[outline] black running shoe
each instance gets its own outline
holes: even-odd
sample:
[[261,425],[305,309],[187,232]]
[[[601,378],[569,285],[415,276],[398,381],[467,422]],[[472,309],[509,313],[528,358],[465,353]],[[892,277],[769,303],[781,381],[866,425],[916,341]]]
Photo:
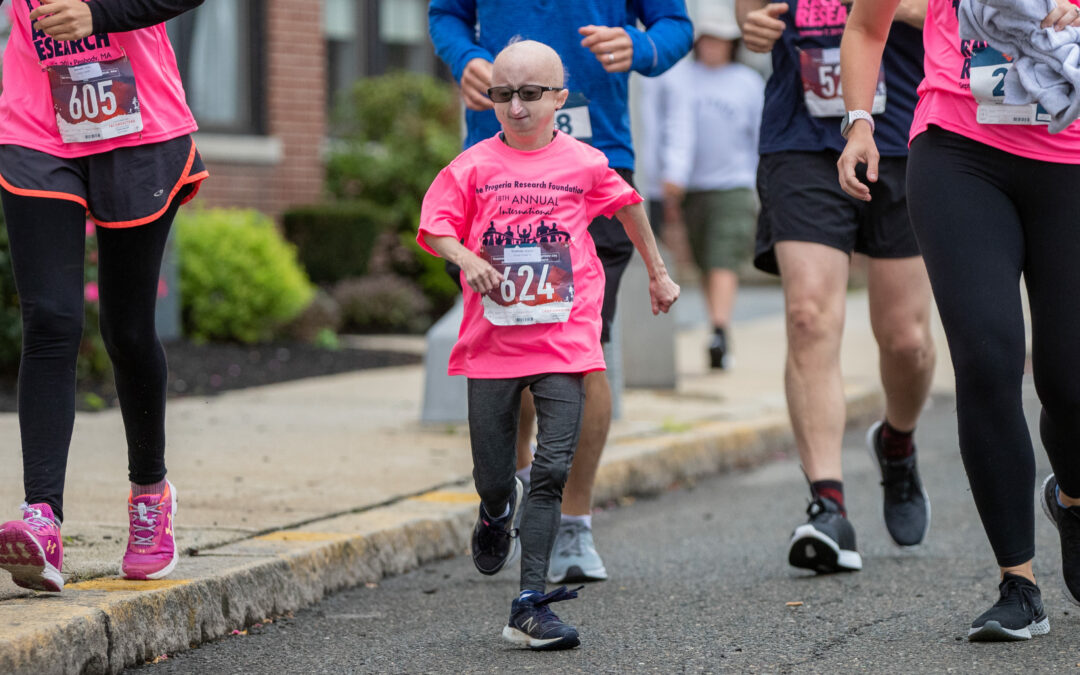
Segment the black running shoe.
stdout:
[[841,512],[839,506],[830,499],[818,497],[808,506],[807,513],[809,518],[807,523],[796,528],[791,539],[789,551],[789,564],[795,567],[809,569],[822,574],[862,570],[861,556],[856,550],[856,540],[854,528]]
[[513,601],[508,625],[503,629],[502,637],[512,643],[526,646],[534,650],[553,650],[568,649],[578,646],[580,642],[577,630],[559,619],[549,607],[551,603],[574,599],[583,586],[569,591],[565,585],[555,590],[543,595],[534,595]]
[[475,524],[471,542],[472,555],[475,567],[484,575],[493,575],[517,560],[520,554],[520,547],[515,526],[517,512],[521,507],[523,489],[521,481],[515,476],[509,503],[509,512],[505,517],[497,519],[489,517],[481,503],[479,510],[479,515]]
[[1049,630],[1049,621],[1041,601],[1041,593],[1037,585],[1023,577],[1006,572],[999,585],[1000,599],[992,607],[981,615],[973,622],[969,632],[969,641],[1010,641],[1029,640],[1032,636],[1047,634]]
[[1059,504],[1057,498],[1057,490],[1058,484],[1054,474],[1050,474],[1044,481],[1041,492],[1041,501],[1043,510],[1047,516],[1055,525],[1059,532],[1062,556],[1062,569],[1066,590],[1066,597],[1076,605],[1080,605],[1080,507],[1064,507]]
[[885,458],[881,445],[881,431],[883,423],[879,421],[871,426],[867,434],[867,447],[875,464],[879,469],[884,493],[883,502],[883,517],[887,531],[898,547],[915,547],[922,543],[930,527],[931,510],[929,498],[922,486],[917,467],[916,454],[901,460],[889,460]]
[[710,365],[712,369],[726,369],[728,365],[727,353],[728,349],[725,332],[721,329],[717,329],[714,333],[708,349],[709,353]]

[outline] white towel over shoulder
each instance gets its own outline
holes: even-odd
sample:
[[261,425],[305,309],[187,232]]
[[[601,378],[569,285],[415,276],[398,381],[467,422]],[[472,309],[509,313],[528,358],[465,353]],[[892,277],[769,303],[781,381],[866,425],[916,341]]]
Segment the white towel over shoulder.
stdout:
[[1061,31],[1040,28],[1040,23],[1057,4],[1053,0],[961,0],[958,13],[960,39],[986,41],[992,47],[1014,58],[1015,65],[1005,79],[1005,103],[1011,105],[1038,102],[1051,114],[1050,133],[1057,133],[1065,129],[1080,116],[1080,29],[1069,27]]

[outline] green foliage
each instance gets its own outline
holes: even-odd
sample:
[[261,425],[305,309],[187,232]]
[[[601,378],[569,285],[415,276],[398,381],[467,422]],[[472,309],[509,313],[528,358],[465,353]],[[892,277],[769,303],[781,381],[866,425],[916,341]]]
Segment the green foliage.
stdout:
[[436,174],[460,152],[460,109],[452,86],[430,76],[416,73],[398,72],[378,77],[361,79],[337,105],[334,134],[338,141],[329,158],[327,166],[327,185],[332,196],[340,200],[364,199],[389,207],[404,216],[406,227],[411,227],[417,222],[422,198]]
[[294,207],[283,214],[283,230],[287,239],[296,245],[299,259],[314,283],[332,283],[351,276],[360,276],[368,272],[368,263],[374,243],[381,233],[409,227],[406,220],[394,208],[364,200]]
[[410,250],[419,264],[419,270],[415,275],[418,285],[427,297],[433,301],[434,315],[441,315],[450,309],[461,291],[450,275],[446,272],[446,262],[443,258],[432,255],[420,248],[415,237],[410,234],[403,234],[401,238],[402,244]]
[[344,280],[335,286],[333,295],[340,307],[346,328],[362,332],[396,332],[421,333],[430,326],[430,303],[416,285],[402,277],[390,275],[373,275],[361,278]]
[[253,210],[209,209],[182,211],[176,220],[182,305],[185,333],[194,340],[233,340],[250,343],[272,339],[277,329],[301,313],[314,296],[314,289],[297,261],[295,248],[281,238],[270,218]]

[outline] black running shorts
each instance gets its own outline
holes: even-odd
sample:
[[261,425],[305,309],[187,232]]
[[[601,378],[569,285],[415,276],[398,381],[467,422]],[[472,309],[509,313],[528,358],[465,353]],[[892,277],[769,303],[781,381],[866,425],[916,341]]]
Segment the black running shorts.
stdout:
[[839,154],[833,151],[817,152],[781,152],[762,155],[758,166],[757,187],[761,205],[756,236],[754,266],[769,273],[779,274],[775,253],[775,243],[782,241],[801,241],[823,244],[847,253],[858,252],[873,258],[905,258],[919,255],[919,249],[908,217],[905,186],[906,157],[881,157],[879,165],[879,179],[871,188],[872,201],[864,203],[844,193],[839,184],[837,166]]
[[122,148],[83,157],[63,158],[17,145],[0,145],[0,186],[15,195],[59,199],[76,202],[86,208],[91,218],[100,226],[120,228],[140,225],[156,220],[167,210],[173,199],[179,197],[183,203],[194,197],[208,173],[191,137],[185,135],[165,142]]

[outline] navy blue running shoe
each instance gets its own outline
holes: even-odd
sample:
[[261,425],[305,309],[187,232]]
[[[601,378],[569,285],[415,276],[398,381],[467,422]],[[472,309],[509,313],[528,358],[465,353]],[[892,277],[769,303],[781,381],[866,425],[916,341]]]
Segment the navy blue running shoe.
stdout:
[[543,595],[531,595],[513,601],[508,625],[503,629],[502,637],[512,643],[529,647],[534,650],[557,650],[575,648],[581,643],[576,629],[560,620],[548,606],[552,603],[578,598],[577,592],[584,586],[569,591],[565,585],[555,590]]
[[520,555],[520,546],[515,525],[518,519],[517,514],[522,505],[523,489],[521,481],[515,476],[509,503],[509,512],[504,518],[491,518],[481,503],[471,540],[471,548],[474,565],[482,574],[493,575],[515,562]]
[[1040,590],[1035,584],[1023,577],[1009,573],[1005,573],[999,585],[1000,599],[988,610],[981,615],[972,623],[968,637],[969,641],[1017,641],[1030,639],[1034,636],[1047,634],[1050,628],[1048,618],[1042,603]]
[[1058,484],[1055,475],[1051,473],[1045,480],[1041,489],[1040,500],[1044,512],[1058,530],[1061,544],[1063,577],[1065,582],[1067,600],[1080,607],[1080,506],[1065,508],[1057,500]]

